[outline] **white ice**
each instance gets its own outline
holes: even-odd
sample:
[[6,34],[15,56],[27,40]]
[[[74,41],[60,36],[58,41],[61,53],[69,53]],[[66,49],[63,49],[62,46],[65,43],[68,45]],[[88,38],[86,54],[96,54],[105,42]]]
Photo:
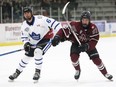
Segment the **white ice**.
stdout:
[[[97,45],[98,50],[101,58],[109,73],[113,75],[114,78],[113,79],[114,81],[112,82],[108,80],[101,74],[97,68],[88,57],[86,54],[87,53],[82,53],[80,57],[80,63],[82,72],[80,78],[77,82],[74,78],[75,71],[72,65],[70,58],[70,49],[71,43],[69,42],[60,43],[57,47],[51,47],[43,57],[43,64],[42,68],[41,77],[38,84],[34,84],[32,78],[33,78],[34,70],[34,61],[33,57],[32,59],[24,70],[18,78],[13,82],[8,82],[8,78],[15,70],[16,69],[21,58],[23,57],[24,51],[22,51],[14,53],[8,55],[0,56],[0,87],[116,87],[116,37],[111,37],[113,38],[100,38],[100,39]],[[0,54],[14,50],[22,48],[21,44],[20,46],[12,46],[0,47]]]

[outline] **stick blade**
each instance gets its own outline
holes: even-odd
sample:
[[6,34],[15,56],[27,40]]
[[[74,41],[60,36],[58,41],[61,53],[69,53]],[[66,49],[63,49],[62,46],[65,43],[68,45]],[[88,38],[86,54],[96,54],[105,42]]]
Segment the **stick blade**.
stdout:
[[70,2],[67,2],[64,7],[62,11],[62,14],[65,14],[66,9],[68,5]]

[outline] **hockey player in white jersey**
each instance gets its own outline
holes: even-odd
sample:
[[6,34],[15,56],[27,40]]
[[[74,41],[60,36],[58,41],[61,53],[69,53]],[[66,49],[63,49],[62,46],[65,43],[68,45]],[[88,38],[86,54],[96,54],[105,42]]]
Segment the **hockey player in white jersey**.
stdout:
[[22,33],[21,38],[24,43],[25,56],[24,54],[24,56],[19,63],[18,67],[16,69],[15,73],[14,73],[8,77],[12,81],[17,78],[26,66],[31,58],[33,57],[35,61],[35,72],[33,78],[34,81],[38,81],[40,77],[40,74],[43,60],[42,55],[44,55],[44,54],[51,45],[50,41],[59,30],[60,29],[62,28],[61,23],[60,23],[57,21],[51,18],[46,17],[41,15],[37,16],[33,16],[32,10],[29,8],[24,8],[23,13],[23,14],[25,21],[22,23],[21,30]]

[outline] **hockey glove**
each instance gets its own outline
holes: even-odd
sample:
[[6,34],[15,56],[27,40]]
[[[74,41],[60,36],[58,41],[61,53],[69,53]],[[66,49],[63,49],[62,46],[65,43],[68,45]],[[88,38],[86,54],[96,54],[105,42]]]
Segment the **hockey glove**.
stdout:
[[60,36],[56,35],[53,39],[52,41],[52,45],[55,46],[59,44],[60,40]]
[[27,52],[29,52],[31,47],[31,44],[28,42],[24,44],[24,50]]
[[87,51],[89,49],[89,45],[87,44],[88,43],[84,44],[78,47],[77,49],[78,53]]

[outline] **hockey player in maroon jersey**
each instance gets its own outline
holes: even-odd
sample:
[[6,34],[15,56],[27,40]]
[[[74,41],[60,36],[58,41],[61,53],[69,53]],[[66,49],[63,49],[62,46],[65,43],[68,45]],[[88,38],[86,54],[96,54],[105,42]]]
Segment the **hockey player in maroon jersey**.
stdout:
[[76,71],[75,75],[74,76],[75,79],[78,80],[80,76],[81,70],[79,62],[80,53],[82,52],[86,52],[88,55],[90,59],[98,68],[99,70],[107,79],[112,80],[113,76],[108,73],[105,66],[104,65],[102,61],[99,56],[99,54],[96,48],[96,45],[99,40],[99,33],[98,29],[95,24],[91,23],[91,15],[89,11],[84,11],[81,16],[80,21],[81,22],[72,21],[70,24],[75,33],[79,40],[81,44],[81,45],[79,44],[73,34],[70,30],[69,28],[63,29],[60,30],[57,34],[52,41],[52,45],[54,46],[58,45],[60,41],[63,41],[68,40],[72,42],[71,50],[70,51],[70,55],[72,63]]

